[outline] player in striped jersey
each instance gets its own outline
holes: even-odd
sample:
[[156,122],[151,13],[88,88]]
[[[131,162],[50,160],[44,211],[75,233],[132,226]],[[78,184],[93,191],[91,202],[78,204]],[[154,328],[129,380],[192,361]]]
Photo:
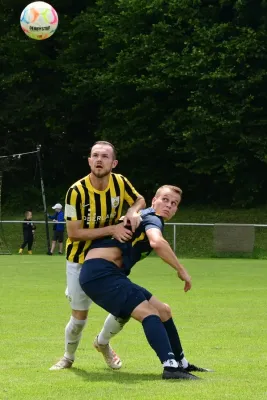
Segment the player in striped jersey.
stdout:
[[[65,215],[68,237],[66,245],[67,265],[67,286],[66,293],[72,309],[72,315],[65,329],[65,355],[49,370],[57,370],[71,367],[75,358],[75,354],[81,339],[82,331],[86,324],[89,308],[92,302],[81,289],[79,282],[79,276],[82,265],[92,240],[104,237],[111,236],[121,242],[129,241],[141,221],[139,211],[146,206],[144,199],[127,179],[120,174],[111,173],[117,165],[116,154],[113,144],[100,140],[93,145],[89,159],[90,174],[76,182],[69,189],[66,196]],[[115,369],[121,367],[121,361],[109,345],[107,349],[110,356],[110,366]],[[114,225],[121,218],[124,201],[131,207],[127,211],[124,224]],[[114,329],[120,323],[113,317]],[[127,223],[131,224],[133,232],[129,231],[126,227]]]

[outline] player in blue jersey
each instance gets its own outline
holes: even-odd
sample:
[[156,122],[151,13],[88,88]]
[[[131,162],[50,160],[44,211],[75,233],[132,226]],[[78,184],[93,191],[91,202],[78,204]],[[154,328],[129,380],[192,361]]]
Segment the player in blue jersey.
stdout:
[[145,334],[150,345],[155,351],[163,365],[163,379],[198,379],[189,372],[205,370],[189,364],[184,357],[178,333],[174,324],[169,306],[162,303],[144,288],[131,282],[127,276],[134,264],[154,250],[161,258],[176,270],[179,278],[185,282],[184,288],[185,292],[191,289],[191,278],[185,269],[180,263],[168,243],[163,237],[164,220],[168,220],[173,217],[177,210],[181,199],[182,192],[180,188],[174,186],[166,185],[158,189],[152,203],[152,207],[141,211],[142,222],[133,235],[132,239],[128,242],[122,243],[115,239],[109,239],[97,240],[93,242],[87,255],[80,274],[80,284],[85,293],[97,304],[122,321],[126,321],[131,317],[142,323]]

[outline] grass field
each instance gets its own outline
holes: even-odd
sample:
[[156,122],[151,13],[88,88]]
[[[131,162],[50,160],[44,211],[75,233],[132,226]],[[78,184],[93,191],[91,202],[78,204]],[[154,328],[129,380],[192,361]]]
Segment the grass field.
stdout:
[[106,313],[94,305],[77,354],[77,359],[72,369],[63,371],[49,371],[49,367],[63,354],[64,329],[70,313],[69,306],[64,296],[65,284],[65,258],[58,256],[0,256],[1,311],[0,316],[1,348],[0,379],[0,400],[32,400],[63,399],[67,400],[102,399],[152,400],[157,399],[210,400],[267,400],[267,346],[266,335],[267,329],[266,302],[267,269],[266,260],[206,259],[197,260],[187,259],[183,261],[193,277],[193,287],[190,293],[184,294],[181,282],[177,279],[173,270],[158,259],[151,257],[136,266],[131,279],[145,286],[161,299],[171,305],[187,358],[196,365],[215,369],[214,373],[198,374],[203,380],[190,382],[176,381],[161,381],[161,366],[154,353],[147,344],[140,324],[131,320],[122,333],[113,339],[113,346],[124,361],[121,371],[111,371],[104,363],[101,355],[92,348],[92,342],[102,325]]

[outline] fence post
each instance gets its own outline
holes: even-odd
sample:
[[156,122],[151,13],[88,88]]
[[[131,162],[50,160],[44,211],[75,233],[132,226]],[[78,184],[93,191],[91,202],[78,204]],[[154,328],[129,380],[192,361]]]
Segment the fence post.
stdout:
[[173,227],[173,250],[175,254],[176,252],[176,224],[174,224]]

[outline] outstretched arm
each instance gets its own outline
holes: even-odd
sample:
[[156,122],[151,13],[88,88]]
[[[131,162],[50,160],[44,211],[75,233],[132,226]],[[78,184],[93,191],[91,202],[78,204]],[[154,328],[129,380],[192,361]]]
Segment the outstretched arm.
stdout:
[[183,266],[179,261],[171,248],[169,244],[164,238],[160,230],[155,228],[151,228],[146,231],[146,234],[150,243],[150,245],[159,257],[177,271],[178,276],[181,280],[185,282],[184,291],[186,292],[191,289],[192,284],[191,281],[191,277]]

